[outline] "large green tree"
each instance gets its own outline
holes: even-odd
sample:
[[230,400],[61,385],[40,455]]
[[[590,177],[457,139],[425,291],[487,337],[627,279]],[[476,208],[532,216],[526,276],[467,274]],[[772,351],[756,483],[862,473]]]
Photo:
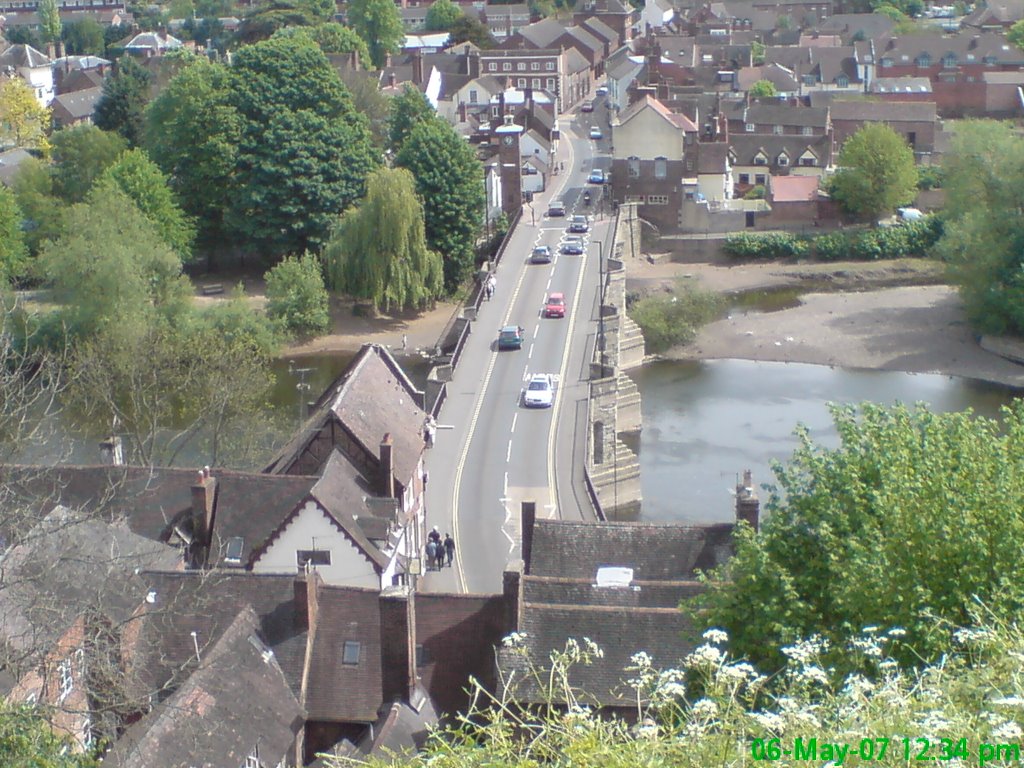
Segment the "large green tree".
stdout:
[[62,25],[56,0],[39,0],[37,12],[39,17],[40,29],[44,40],[49,43],[59,41],[61,37]]
[[226,237],[224,218],[232,197],[233,181],[242,124],[241,117],[228,100],[231,78],[227,68],[203,58],[198,58],[178,73],[147,109],[144,143],[149,155],[168,176],[182,206],[197,221],[199,244],[208,249],[223,243]]
[[874,219],[883,214],[892,213],[896,207],[910,203],[915,197],[918,178],[912,150],[901,135],[884,123],[867,123],[844,143],[838,159],[839,169],[830,182],[829,193],[849,213],[865,219]]
[[359,61],[365,64],[369,62],[369,53],[365,42],[350,28],[335,22],[329,22],[309,27],[288,27],[280,29],[273,35],[277,37],[283,37],[306,36],[318,45],[325,54],[342,54],[354,52],[358,54]]
[[804,428],[798,432],[801,444],[787,464],[775,467],[779,487],[770,496],[760,533],[740,535],[736,555],[710,582],[710,589],[698,602],[703,622],[727,630],[737,654],[774,665],[782,662],[780,648],[815,633],[830,639],[839,652],[832,660],[841,667],[845,643],[867,626],[905,630],[902,657],[910,663],[937,658],[949,636],[940,627],[967,625],[979,604],[998,617],[1014,619],[1024,607],[1024,562],[1020,544],[1024,536],[1024,410],[1018,405],[1000,421],[976,417],[969,412],[938,414],[921,407],[863,405],[859,408],[832,406],[841,445],[833,449],[816,444]]
[[359,207],[348,211],[342,217],[324,251],[329,284],[333,288],[388,309],[421,308],[438,297],[443,289],[442,265],[440,256],[429,248],[425,239],[423,207],[416,193],[413,178],[407,169],[385,169],[373,172],[367,180],[367,195]]
[[287,257],[265,274],[267,305],[267,314],[293,333],[317,333],[325,331],[330,326],[329,301],[319,260],[312,254],[307,253],[300,258]]
[[431,32],[448,31],[457,20],[463,15],[459,6],[450,0],[434,0],[429,9],[425,18],[425,30]]
[[351,0],[348,5],[348,22],[365,42],[369,50],[371,63],[375,68],[382,68],[385,64],[388,54],[397,53],[401,48],[405,33],[398,7],[392,0]]
[[950,265],[953,278],[958,284],[970,320],[982,332],[1024,334],[1024,223],[1020,214],[1024,201],[1024,142],[1008,124],[992,121],[966,121],[958,127],[943,164],[943,185],[946,192],[945,233],[939,244],[939,251]]
[[103,56],[105,53],[104,28],[94,19],[89,16],[79,20],[69,22],[63,26],[62,37],[69,55],[88,55]]
[[55,132],[52,139],[53,178],[55,194],[67,202],[79,202],[84,199],[95,181],[127,148],[127,142],[117,133],[105,131],[93,125],[81,125]]
[[424,203],[427,243],[430,248],[443,255],[445,288],[452,292],[468,276],[474,265],[476,239],[480,230],[485,202],[482,168],[472,147],[445,121],[435,118],[423,121],[409,133],[396,157],[397,164],[410,170],[416,179],[416,189]]
[[349,93],[317,45],[303,38],[275,38],[239,50],[231,70],[233,87],[229,99],[241,117],[241,136],[238,149],[234,194],[228,216],[229,223],[249,243],[272,256],[305,251],[323,244],[333,219],[362,196],[366,175],[380,160],[378,152],[374,150],[365,118],[354,109]]
[[117,71],[104,82],[102,95],[95,108],[94,124],[101,129],[117,132],[127,140],[132,147],[138,145],[141,139],[144,123],[144,111],[150,97],[150,73],[145,67],[130,56],[122,56],[117,62]]
[[41,106],[35,96],[33,89],[20,77],[0,78],[0,145],[44,150],[48,147],[47,138],[51,117],[50,110]]
[[63,201],[55,195],[54,180],[49,166],[36,158],[27,158],[19,167],[13,181],[12,188],[23,218],[23,231],[26,243],[31,253],[36,254],[43,243],[58,236],[61,232],[64,207]]
[[0,291],[4,288],[8,280],[24,275],[28,253],[22,228],[23,216],[14,193],[0,184]]
[[239,30],[239,37],[243,42],[252,43],[269,38],[278,30],[289,27],[312,27],[332,20],[334,9],[333,3],[328,4],[319,0],[270,0],[269,2],[256,6],[246,14]]
[[449,46],[464,42],[469,42],[482,49],[489,49],[495,47],[496,41],[486,26],[476,18],[464,14],[449,27]]
[[437,119],[437,113],[427,99],[425,95],[412,85],[407,83],[403,87],[402,92],[391,99],[387,124],[388,134],[388,144],[391,151],[397,153],[401,148],[405,140],[415,127],[421,123]]
[[1007,40],[1013,45],[1020,50],[1024,50],[1024,20],[1021,20],[1014,23],[1006,33]]

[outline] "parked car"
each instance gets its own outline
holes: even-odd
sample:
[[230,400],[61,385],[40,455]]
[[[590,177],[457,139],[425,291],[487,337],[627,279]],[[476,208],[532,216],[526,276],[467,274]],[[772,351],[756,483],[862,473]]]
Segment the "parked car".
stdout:
[[596,126],[590,127],[589,135],[590,139],[594,140],[598,140],[603,138],[603,133],[600,127]]
[[590,173],[588,178],[588,182],[594,184],[603,184],[605,181],[604,170],[595,168]]
[[534,247],[530,259],[531,263],[537,264],[550,263],[552,260],[552,256],[551,249],[545,245]]
[[524,337],[524,328],[517,326],[507,326],[500,329],[498,337],[497,344],[499,350],[517,350],[522,348]]
[[584,244],[582,238],[578,236],[567,236],[564,241],[561,247],[561,253],[569,255],[582,255],[585,251]]
[[595,92],[597,96],[604,96],[608,94],[608,88],[605,86],[599,86]]
[[587,101],[582,104],[580,111],[584,113],[592,113],[594,110],[594,103],[591,101]]
[[586,233],[589,229],[589,225],[588,218],[584,215],[574,215],[571,220],[569,226],[568,231],[574,233]]
[[561,217],[566,215],[566,209],[564,203],[560,201],[551,201],[548,208],[548,217]]
[[548,295],[543,312],[544,317],[551,318],[564,318],[566,305],[564,294],[560,292],[553,292]]
[[553,403],[554,387],[553,377],[549,374],[534,374],[531,377],[524,393],[524,405],[527,407],[538,407],[542,408],[551,407]]

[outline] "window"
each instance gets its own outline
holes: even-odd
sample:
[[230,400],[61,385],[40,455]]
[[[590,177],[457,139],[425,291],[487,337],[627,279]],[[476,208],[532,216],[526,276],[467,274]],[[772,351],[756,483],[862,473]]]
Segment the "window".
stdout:
[[800,161],[800,165],[804,167],[814,167],[816,164],[816,159],[813,157],[803,157]]
[[784,129],[782,125],[774,125],[773,128],[773,133],[776,135],[782,135],[784,131]]
[[809,126],[803,126],[800,133],[804,136],[813,136],[813,127]]
[[754,159],[754,165],[767,165],[767,158],[762,154],[758,154]]
[[942,62],[942,66],[945,68],[955,68],[957,65],[957,59],[954,54],[950,53],[943,57]]
[[491,116],[494,118],[498,118],[500,115],[499,107],[495,106],[491,108]]
[[517,71],[526,71],[526,63],[524,62],[517,62],[516,67]]
[[638,178],[640,175],[640,161],[638,157],[630,157],[628,160],[628,175],[632,178]]
[[646,201],[647,205],[668,205],[668,196],[664,195],[648,195]]
[[932,63],[931,59],[930,54],[926,53],[921,53],[918,57],[915,64],[919,67],[930,67]]
[[781,154],[776,161],[779,166],[789,166],[789,158],[785,154]]
[[520,88],[525,88],[527,84],[527,79],[525,78],[517,78],[517,87]]
[[509,72],[512,70],[512,64],[509,62],[503,62],[502,67],[502,71]]
[[416,663],[418,667],[430,663],[430,656],[428,651],[423,644],[416,644]]
[[976,58],[974,54],[968,53],[966,56],[966,60],[969,62],[974,62]]
[[740,173],[739,176],[739,183],[743,185],[749,184],[750,177],[748,173]]
[[354,641],[345,641],[343,645],[343,654],[342,663],[348,665],[357,665],[359,662],[360,650],[361,646],[360,642]]
[[816,79],[814,75],[803,75],[802,78],[803,84],[807,86],[812,86],[816,84]]
[[889,67],[893,66],[893,59],[886,57],[881,59],[879,63],[881,67]]
[[260,761],[258,745],[253,749],[246,758],[246,760],[242,768],[263,768]]
[[664,157],[656,157],[654,163],[654,175],[656,179],[665,179],[667,175],[667,159]]
[[556,78],[547,78],[546,81],[547,83],[546,88],[551,91],[554,92],[556,88]]
[[549,71],[554,71],[555,69],[555,63],[550,61],[545,63],[545,69]]
[[73,678],[72,663],[69,658],[60,662],[58,669],[59,681],[59,696],[58,701],[63,701],[70,693],[73,689]]
[[849,86],[849,78],[845,75],[841,75],[836,78],[836,85],[841,88],[845,88]]
[[755,184],[762,185],[766,183],[766,174],[755,174]]
[[748,132],[754,132],[755,128],[755,125],[750,123],[746,123],[745,126],[745,131]]
[[471,104],[476,104],[478,99],[478,91],[475,89],[471,89],[469,92],[469,100]]
[[540,63],[538,62],[531,62],[531,63],[530,67],[531,71],[539,71],[540,69]]
[[996,57],[992,56],[985,56],[983,59],[983,64],[987,66],[992,66],[996,64]]
[[536,89],[541,89],[541,78],[531,78],[531,88]]
[[492,72],[498,71],[497,70],[497,63],[495,62],[490,62],[488,65],[488,70]]
[[331,565],[331,550],[298,550],[296,553],[296,562],[300,570],[307,568],[305,567],[327,566]]

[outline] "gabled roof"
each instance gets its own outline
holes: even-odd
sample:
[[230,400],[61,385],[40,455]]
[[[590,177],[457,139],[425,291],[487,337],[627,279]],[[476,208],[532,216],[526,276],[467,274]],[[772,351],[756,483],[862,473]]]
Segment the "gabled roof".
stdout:
[[743,102],[724,102],[723,106],[727,103],[734,108],[729,117],[735,120],[742,120],[747,123],[825,128],[829,120],[829,109],[825,107],[814,107],[794,106],[788,103],[764,100],[755,102],[746,107]]
[[584,48],[592,54],[590,55],[596,55],[603,50],[604,43],[593,34],[585,28],[580,26],[573,26],[564,30],[574,39],[576,47],[580,48],[582,53]]
[[74,92],[103,86],[104,81],[104,77],[97,69],[75,69],[65,74],[59,79],[58,90],[60,94],[66,94]]
[[570,47],[564,51],[567,74],[573,74],[590,69],[590,63],[576,47]]
[[697,174],[724,174],[728,169],[728,145],[723,142],[706,142],[698,145],[697,164]]
[[786,176],[772,176],[770,183],[772,202],[812,202],[817,200],[820,181],[818,176],[806,176],[788,175]]
[[593,17],[584,20],[581,25],[587,29],[592,34],[600,39],[602,39],[609,44],[615,44],[618,39],[618,33],[613,29],[602,21],[597,17]]
[[618,125],[625,124],[643,110],[650,109],[675,127],[685,132],[697,132],[697,126],[686,116],[672,112],[657,99],[649,95],[645,95],[632,104],[618,116]]
[[879,122],[935,122],[937,118],[936,106],[934,102],[865,101],[863,100],[849,101],[835,100],[830,107],[833,121],[845,120]]
[[991,2],[981,4],[961,21],[961,25],[970,27],[993,26],[1008,26],[1024,18],[1024,0],[991,0]]
[[835,32],[843,35],[845,42],[849,43],[852,37],[861,37],[868,40],[877,39],[889,33],[894,25],[894,21],[886,16],[876,13],[868,14],[837,14],[823,20],[817,25],[817,29],[823,33]]
[[151,714],[131,727],[104,757],[103,764],[118,768],[178,768],[183,765],[212,766],[242,766],[254,748],[258,747],[261,760],[270,766],[285,758],[302,726],[304,712],[287,683],[275,656],[260,636],[260,622],[252,608],[247,606],[240,611],[215,644],[205,654],[201,663],[172,697],[157,706]]
[[135,35],[121,44],[127,51],[148,51],[161,52],[167,50],[181,48],[183,45],[182,41],[170,35],[153,32],[143,32]]
[[95,87],[66,93],[56,96],[52,105],[54,119],[58,122],[67,122],[84,119],[92,116],[103,91],[102,87]]
[[431,732],[437,725],[438,715],[428,699],[418,711],[405,702],[394,702],[378,719],[374,726],[368,730],[357,746],[360,753],[364,755],[377,755],[392,760],[399,756],[410,757],[423,749]]
[[742,91],[748,91],[757,81],[766,80],[772,83],[779,92],[785,93],[798,90],[799,83],[793,71],[777,63],[773,63],[755,67],[742,67],[737,74],[737,86]]
[[537,48],[547,48],[566,33],[566,27],[555,19],[547,18],[522,27],[515,33]]
[[14,44],[6,48],[0,55],[0,67],[32,68],[50,67],[51,61],[46,55],[29,45],[25,44]]
[[777,158],[784,152],[794,166],[798,158],[810,151],[820,163],[828,162],[831,146],[831,136],[827,135],[808,137],[797,135],[777,135],[730,133],[729,140],[730,154],[734,156],[733,165],[755,166],[754,159],[759,153],[763,153],[767,160],[766,168],[775,164]]
[[[868,89],[872,93],[922,93],[929,94],[933,92],[930,78],[924,77],[898,77],[892,78],[884,77],[873,79]],[[1018,73],[995,73],[985,72],[982,76],[987,83],[989,75],[996,74],[1020,74]]]

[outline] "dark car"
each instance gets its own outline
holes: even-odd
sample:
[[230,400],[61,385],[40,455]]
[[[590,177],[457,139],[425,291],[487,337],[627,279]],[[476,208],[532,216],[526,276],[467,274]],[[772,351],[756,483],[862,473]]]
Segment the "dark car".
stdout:
[[594,110],[594,103],[591,101],[587,101],[582,104],[580,111],[584,113],[592,113]]
[[584,215],[574,215],[570,223],[568,230],[573,233],[586,233],[589,229],[589,225],[587,217]]
[[549,204],[548,211],[548,217],[562,217],[566,215],[566,209],[564,204],[560,201],[553,201]]
[[545,245],[540,245],[533,249],[530,259],[531,263],[538,264],[550,263],[552,260],[552,256],[551,249]]
[[499,350],[517,350],[522,348],[523,342],[523,329],[518,326],[507,326],[502,328],[499,332],[497,345]]
[[582,255],[585,250],[582,238],[578,236],[567,236],[561,247],[561,253],[569,255]]

